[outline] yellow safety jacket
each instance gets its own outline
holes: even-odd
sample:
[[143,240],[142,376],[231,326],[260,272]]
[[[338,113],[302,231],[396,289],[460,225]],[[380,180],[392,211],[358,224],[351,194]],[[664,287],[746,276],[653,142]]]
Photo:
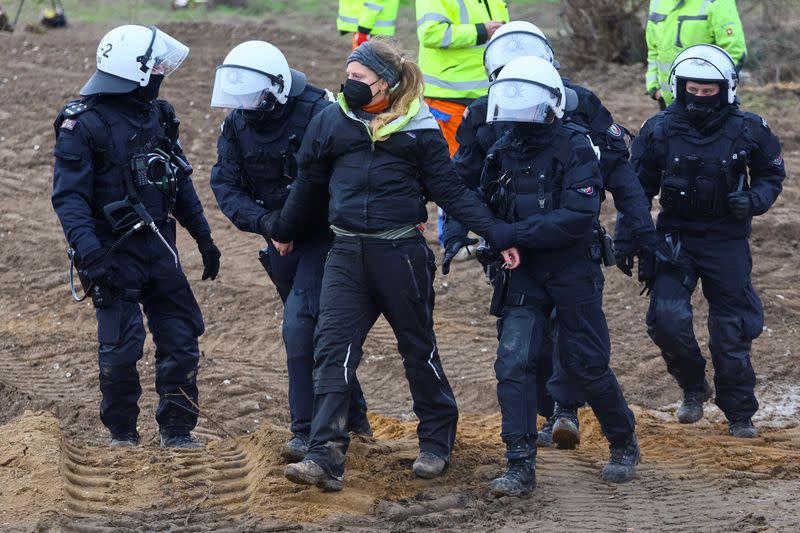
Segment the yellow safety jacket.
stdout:
[[431,98],[474,99],[486,94],[488,89],[488,82],[483,61],[483,57],[487,36],[482,23],[493,21],[509,22],[509,17],[506,2],[502,0],[416,0],[417,34],[420,44],[418,63],[424,75],[425,85],[424,95]]
[[672,62],[683,49],[696,44],[714,44],[726,50],[737,65],[737,69],[745,59],[746,51],[745,37],[735,0],[650,0],[650,8],[645,32],[648,49],[648,65],[646,77],[646,90],[650,93],[659,89],[668,105],[673,99],[669,79]]
[[397,17],[399,5],[399,0],[340,0],[337,21],[337,29],[342,32],[353,33],[358,31],[359,27],[368,30],[370,35],[387,35],[391,36],[395,34]]

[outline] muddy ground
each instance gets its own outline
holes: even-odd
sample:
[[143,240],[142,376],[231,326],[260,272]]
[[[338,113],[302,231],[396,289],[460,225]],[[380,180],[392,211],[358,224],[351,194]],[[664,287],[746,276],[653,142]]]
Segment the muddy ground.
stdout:
[[[67,291],[65,241],[49,201],[52,173],[53,119],[59,107],[73,96],[93,70],[95,44],[109,26],[78,24],[65,31],[0,35],[0,378],[0,531],[253,531],[312,530],[563,531],[797,531],[800,499],[800,370],[798,260],[800,186],[790,177],[775,207],[754,224],[754,283],[766,306],[765,330],[752,349],[762,410],[755,416],[763,437],[748,442],[728,438],[722,415],[713,406],[703,422],[688,427],[675,424],[674,412],[681,395],[644,330],[645,301],[636,284],[614,269],[606,270],[606,306],[613,342],[613,365],[637,417],[643,459],[634,482],[619,486],[602,483],[598,473],[608,453],[591,412],[582,412],[583,443],[576,452],[545,450],[539,454],[538,489],[532,498],[493,500],[486,497],[485,483],[502,470],[493,362],[495,328],[486,312],[489,291],[475,262],[458,264],[447,278],[437,277],[436,327],[442,358],[463,413],[452,468],[441,480],[414,480],[409,470],[416,453],[410,398],[391,330],[381,321],[370,334],[360,371],[376,439],[353,442],[344,492],[329,495],[287,483],[277,451],[288,434],[287,382],[281,333],[281,304],[257,261],[260,238],[237,231],[218,210],[207,182],[223,112],[208,108],[214,67],[234,44],[250,38],[266,38],[282,48],[291,62],[318,84],[338,87],[348,43],[326,26],[312,35],[300,31],[311,19],[297,15],[290,21],[194,23],[165,28],[193,48],[186,65],[164,84],[163,95],[172,101],[183,121],[182,141],[195,168],[194,179],[223,256],[222,272],[215,282],[200,282],[201,257],[185,231],[178,237],[182,260],[206,319],[199,378],[203,413],[196,434],[210,445],[203,451],[160,451],[153,414],[156,399],[152,381],[153,347],[148,341],[140,367],[144,390],[140,428],[144,444],[135,450],[111,450],[99,419],[94,315],[89,304],[72,304]],[[577,72],[566,72],[598,93],[620,122],[635,130],[655,109],[641,94],[641,68],[600,65]],[[782,138],[789,176],[800,163],[800,99],[795,89],[742,87],[742,101],[764,115]],[[707,305],[698,297],[694,326],[705,350]],[[402,33],[412,46],[408,24]]]

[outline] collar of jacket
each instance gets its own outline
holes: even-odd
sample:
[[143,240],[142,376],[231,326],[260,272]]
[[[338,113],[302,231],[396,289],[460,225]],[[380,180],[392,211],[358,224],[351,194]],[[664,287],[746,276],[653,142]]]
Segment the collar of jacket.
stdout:
[[[440,129],[429,109],[427,105],[420,98],[412,101],[406,114],[399,117],[380,128],[377,133],[379,137],[389,136],[394,133],[405,131],[433,129]],[[339,93],[337,100],[340,108],[345,115],[352,120],[360,122],[366,125],[368,134],[373,142],[375,140],[367,123],[357,117],[350,109],[346,102],[342,93]]]

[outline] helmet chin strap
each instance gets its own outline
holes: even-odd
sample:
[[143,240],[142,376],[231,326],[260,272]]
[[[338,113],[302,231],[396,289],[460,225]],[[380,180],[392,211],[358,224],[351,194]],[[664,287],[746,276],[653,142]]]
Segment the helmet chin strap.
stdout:
[[144,55],[137,57],[137,61],[141,64],[140,69],[145,74],[149,69],[146,64],[150,61],[152,55],[153,47],[154,43],[157,33],[155,26],[150,26],[149,28],[152,33],[150,42],[146,51]]

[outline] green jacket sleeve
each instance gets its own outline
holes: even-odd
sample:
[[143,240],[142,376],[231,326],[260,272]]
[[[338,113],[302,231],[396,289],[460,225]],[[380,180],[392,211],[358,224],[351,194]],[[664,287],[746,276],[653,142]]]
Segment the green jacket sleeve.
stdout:
[[477,45],[478,31],[475,24],[458,24],[449,18],[443,2],[439,0],[416,0],[417,34],[421,46],[427,48],[467,48]]
[[709,6],[708,21],[715,38],[715,44],[726,50],[739,68],[746,57],[746,46],[743,28],[736,6],[735,0],[717,0]]
[[358,26],[362,28],[370,29],[374,28],[376,22],[379,15],[386,7],[389,2],[385,0],[366,0],[360,10],[360,14],[358,22]]
[[656,44],[655,31],[654,24],[649,21],[646,23],[645,34],[647,49],[647,67],[645,80],[646,86],[646,91],[648,94],[660,88],[658,73],[658,50]]

